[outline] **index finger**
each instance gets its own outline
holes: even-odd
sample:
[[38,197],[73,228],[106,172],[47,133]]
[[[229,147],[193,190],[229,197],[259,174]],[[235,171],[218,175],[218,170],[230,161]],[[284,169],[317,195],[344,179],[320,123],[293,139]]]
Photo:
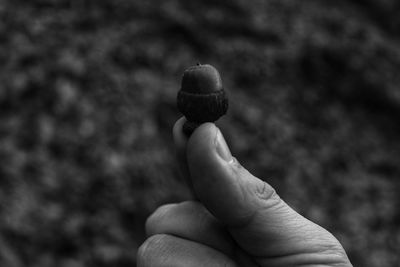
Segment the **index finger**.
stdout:
[[173,127],[173,138],[176,150],[176,156],[181,173],[190,190],[191,195],[195,198],[195,196],[192,183],[190,177],[189,169],[188,167],[186,153],[187,143],[189,138],[184,134],[182,128],[185,122],[186,122],[186,118],[184,117],[179,118]]

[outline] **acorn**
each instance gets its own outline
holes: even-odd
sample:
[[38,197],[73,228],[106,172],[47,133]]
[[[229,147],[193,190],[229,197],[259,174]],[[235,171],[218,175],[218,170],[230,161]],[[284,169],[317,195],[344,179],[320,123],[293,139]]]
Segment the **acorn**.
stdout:
[[177,96],[177,106],[180,112],[185,116],[187,120],[183,127],[183,131],[188,137],[201,124],[207,122],[214,122],[226,113],[228,108],[228,99],[222,84],[222,81],[218,70],[214,67],[208,64],[202,64],[198,63],[196,66],[192,66],[185,70],[182,79],[181,88]]

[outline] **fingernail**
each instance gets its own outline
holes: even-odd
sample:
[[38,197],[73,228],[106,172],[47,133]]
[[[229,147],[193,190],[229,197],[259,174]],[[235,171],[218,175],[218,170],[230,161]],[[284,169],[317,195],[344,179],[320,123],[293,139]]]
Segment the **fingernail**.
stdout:
[[217,129],[216,138],[215,140],[216,150],[219,156],[223,159],[228,162],[231,162],[233,158],[228,146],[222,134],[218,128]]

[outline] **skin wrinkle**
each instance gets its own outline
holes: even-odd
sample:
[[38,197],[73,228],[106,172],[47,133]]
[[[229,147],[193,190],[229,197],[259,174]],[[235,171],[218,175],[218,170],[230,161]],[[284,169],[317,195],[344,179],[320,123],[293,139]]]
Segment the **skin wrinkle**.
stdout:
[[[228,224],[229,227],[234,229],[243,228],[249,225],[260,212],[259,206],[261,206],[262,210],[269,210],[279,206],[281,203],[281,199],[276,193],[274,189],[270,190],[271,188],[266,182],[262,182],[262,187],[260,191],[257,180],[256,183],[254,191],[250,187],[255,186],[252,184],[248,187],[243,186],[244,183],[240,180],[244,177],[248,177],[253,178],[250,173],[246,170],[235,159],[235,164],[233,168],[229,168],[229,170],[232,174],[229,176],[236,178],[237,184],[240,184],[241,186],[239,186],[242,199],[242,203],[246,203],[255,202],[256,207],[252,213],[244,216],[239,222],[235,222],[235,224]],[[252,198],[254,195],[258,197],[256,199]],[[239,169],[235,168],[240,165]],[[251,190],[249,195],[249,189]],[[259,199],[262,202],[258,202]],[[248,196],[250,196],[250,200]]]
[[343,262],[345,263],[329,263],[329,266],[326,264],[325,263],[321,264],[310,264],[306,263],[302,264],[296,264],[296,267],[303,267],[301,266],[308,267],[351,267],[352,265],[349,266],[347,262]]
[[[286,266],[292,262],[298,263],[304,260],[304,265],[313,264],[329,264],[329,266],[335,266],[331,264],[346,264],[343,266],[348,266],[348,260],[342,249],[340,244],[332,241],[337,239],[326,238],[327,242],[320,241],[321,237],[319,236],[315,241],[316,234],[315,230],[310,229],[310,224],[304,224],[299,228],[305,228],[307,234],[300,236],[294,236],[289,239],[288,243],[296,244],[303,243],[297,251],[289,253],[282,253],[277,255],[265,257],[261,256],[256,256],[258,261],[267,266]],[[325,236],[331,233],[322,228],[318,233]],[[308,236],[309,240],[304,240],[304,236]],[[308,243],[310,244],[303,244]]]
[[[316,224],[303,217],[301,217],[309,223],[299,227],[305,227],[305,232],[306,232],[305,236],[309,237],[309,243],[319,244],[313,246],[314,250],[311,253],[324,254],[337,257],[340,260],[348,261],[347,255],[345,253],[340,243],[330,232]],[[300,240],[293,242],[302,242]],[[318,229],[318,231],[315,230]]]
[[[270,267],[275,266],[279,267],[296,266],[322,266],[326,267],[339,266],[348,266],[346,262],[342,260],[338,259],[339,260],[333,259],[328,261],[327,258],[316,254],[301,254],[294,256],[286,256],[285,258],[269,259],[271,258],[265,259],[256,259],[256,261],[263,266],[268,266]],[[311,257],[315,257],[312,260]]]
[[[280,198],[278,194],[276,192],[270,185],[263,181],[260,186],[258,182],[256,186],[255,194],[259,199],[267,201],[274,200],[274,202],[280,202]],[[271,204],[274,205],[276,204]]]
[[264,258],[266,257],[257,257],[255,260],[264,266],[291,266],[295,263],[296,266],[311,266],[315,265],[328,266],[341,266],[340,264],[344,264],[342,266],[347,266],[348,262],[343,258],[337,255],[335,255],[327,251],[327,253],[322,255],[318,252],[314,252],[310,253],[306,252],[300,252],[277,256],[270,257]]

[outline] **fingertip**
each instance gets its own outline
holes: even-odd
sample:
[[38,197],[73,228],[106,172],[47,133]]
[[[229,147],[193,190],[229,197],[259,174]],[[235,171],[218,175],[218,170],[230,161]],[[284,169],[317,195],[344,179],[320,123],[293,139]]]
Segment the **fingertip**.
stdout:
[[162,233],[162,232],[158,230],[160,223],[161,225],[164,221],[165,223],[165,218],[171,210],[172,210],[179,204],[173,203],[169,204],[166,204],[159,207],[146,219],[145,226],[145,232],[147,237],[157,234]]
[[175,151],[176,155],[177,163],[179,167],[182,178],[185,180],[189,188],[189,191],[193,198],[195,197],[195,193],[194,192],[192,183],[190,179],[190,175],[187,162],[187,157],[186,155],[188,139],[190,139],[184,134],[183,130],[183,126],[186,121],[187,121],[185,117],[181,117],[181,118],[177,120],[173,127],[173,138],[175,146]]
[[177,120],[173,127],[173,139],[176,147],[180,150],[184,149],[188,140],[187,136],[183,133],[182,128],[185,122],[186,122],[186,118],[185,117],[181,117],[181,118]]

